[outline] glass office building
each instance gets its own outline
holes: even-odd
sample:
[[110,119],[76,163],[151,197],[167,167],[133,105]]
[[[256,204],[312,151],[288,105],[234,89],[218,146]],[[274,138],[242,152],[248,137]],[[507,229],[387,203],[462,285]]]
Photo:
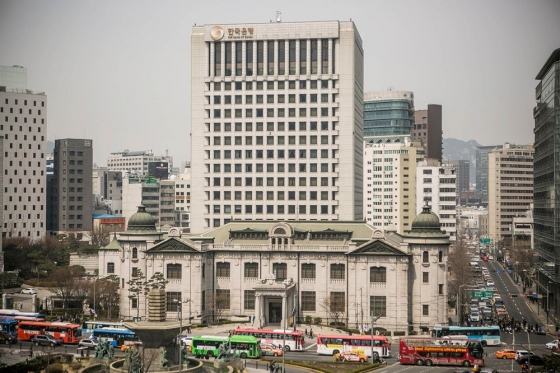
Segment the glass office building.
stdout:
[[[536,106],[534,110],[535,128],[534,126],[535,142],[534,167],[534,242],[537,290],[542,301],[541,306],[546,309],[560,311],[560,251],[560,164],[558,160],[560,156],[560,48],[553,52],[536,77],[539,82],[536,88]],[[551,311],[548,316],[556,317]]]
[[386,90],[384,91],[369,92],[364,95],[364,138],[369,139],[377,137],[401,137],[410,136],[414,122],[414,96],[413,92],[407,91],[402,91]]

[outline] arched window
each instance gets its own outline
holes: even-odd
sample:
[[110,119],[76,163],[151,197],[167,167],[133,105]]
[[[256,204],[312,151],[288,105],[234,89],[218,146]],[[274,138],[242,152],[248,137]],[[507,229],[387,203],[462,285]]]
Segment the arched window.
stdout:
[[428,251],[424,251],[423,253],[423,257],[422,262],[425,263],[429,263],[429,255]]
[[137,259],[138,257],[138,250],[135,246],[133,249],[132,247],[132,259]]
[[286,233],[285,229],[283,228],[277,228],[274,232],[274,234],[279,235],[285,235]]
[[181,264],[167,264],[167,278],[170,279],[181,279],[182,277]]
[[386,267],[376,267],[372,266],[371,268],[370,266],[370,282],[373,283],[386,283]]
[[440,263],[443,262],[443,251],[440,250],[438,255],[438,259]]

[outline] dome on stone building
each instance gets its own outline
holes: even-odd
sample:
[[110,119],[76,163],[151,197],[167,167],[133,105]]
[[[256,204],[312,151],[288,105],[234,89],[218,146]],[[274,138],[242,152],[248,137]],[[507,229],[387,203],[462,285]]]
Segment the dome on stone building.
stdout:
[[431,210],[430,206],[426,204],[423,208],[423,210],[413,221],[411,226],[412,230],[419,229],[434,229],[440,231],[441,227],[439,219],[437,215],[433,212]]
[[146,233],[150,231],[156,231],[156,222],[154,218],[147,212],[144,205],[138,205],[138,211],[130,217],[127,228],[127,232],[136,231]]

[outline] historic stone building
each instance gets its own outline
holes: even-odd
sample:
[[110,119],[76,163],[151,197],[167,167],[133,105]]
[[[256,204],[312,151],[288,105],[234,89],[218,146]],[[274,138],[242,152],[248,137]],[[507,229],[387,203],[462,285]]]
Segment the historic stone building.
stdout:
[[411,230],[402,235],[390,228],[383,232],[363,222],[323,221],[234,221],[197,236],[182,235],[179,228],[172,228],[167,235],[156,231],[154,219],[140,206],[138,212],[130,218],[127,231],[119,234],[99,255],[99,276],[118,275],[121,279],[121,318],[130,318],[147,314],[144,294],[131,292],[127,281],[141,273],[149,280],[158,271],[170,282],[166,285],[168,318],[177,317],[177,300],[183,301],[183,318],[192,318],[194,323],[243,315],[250,316],[255,327],[273,324],[282,325],[283,316],[302,324],[306,318],[320,318],[323,324],[342,323],[354,328],[369,327],[371,314],[377,317],[376,326],[391,331],[426,331],[435,324],[447,324],[447,264],[449,237],[441,230],[437,216],[428,207],[413,221]]

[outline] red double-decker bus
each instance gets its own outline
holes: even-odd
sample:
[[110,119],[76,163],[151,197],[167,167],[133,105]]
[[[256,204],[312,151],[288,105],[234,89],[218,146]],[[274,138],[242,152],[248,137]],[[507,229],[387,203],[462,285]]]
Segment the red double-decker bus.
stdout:
[[238,328],[233,331],[233,335],[244,335],[253,336],[259,339],[263,343],[273,344],[282,349],[285,340],[285,351],[304,351],[304,344],[303,333],[300,331],[296,331],[279,329],[271,330],[247,328]]
[[425,338],[401,338],[399,348],[399,362],[402,364],[427,365],[448,365],[463,366],[467,367],[477,365],[481,367],[484,366],[484,351],[480,341],[464,339],[447,339]]
[[36,335],[40,335],[49,334],[55,338],[63,340],[63,343],[68,344],[77,344],[81,339],[82,332],[81,325],[61,322],[41,322],[21,321],[18,325],[18,332],[17,337],[19,340],[28,341]]

